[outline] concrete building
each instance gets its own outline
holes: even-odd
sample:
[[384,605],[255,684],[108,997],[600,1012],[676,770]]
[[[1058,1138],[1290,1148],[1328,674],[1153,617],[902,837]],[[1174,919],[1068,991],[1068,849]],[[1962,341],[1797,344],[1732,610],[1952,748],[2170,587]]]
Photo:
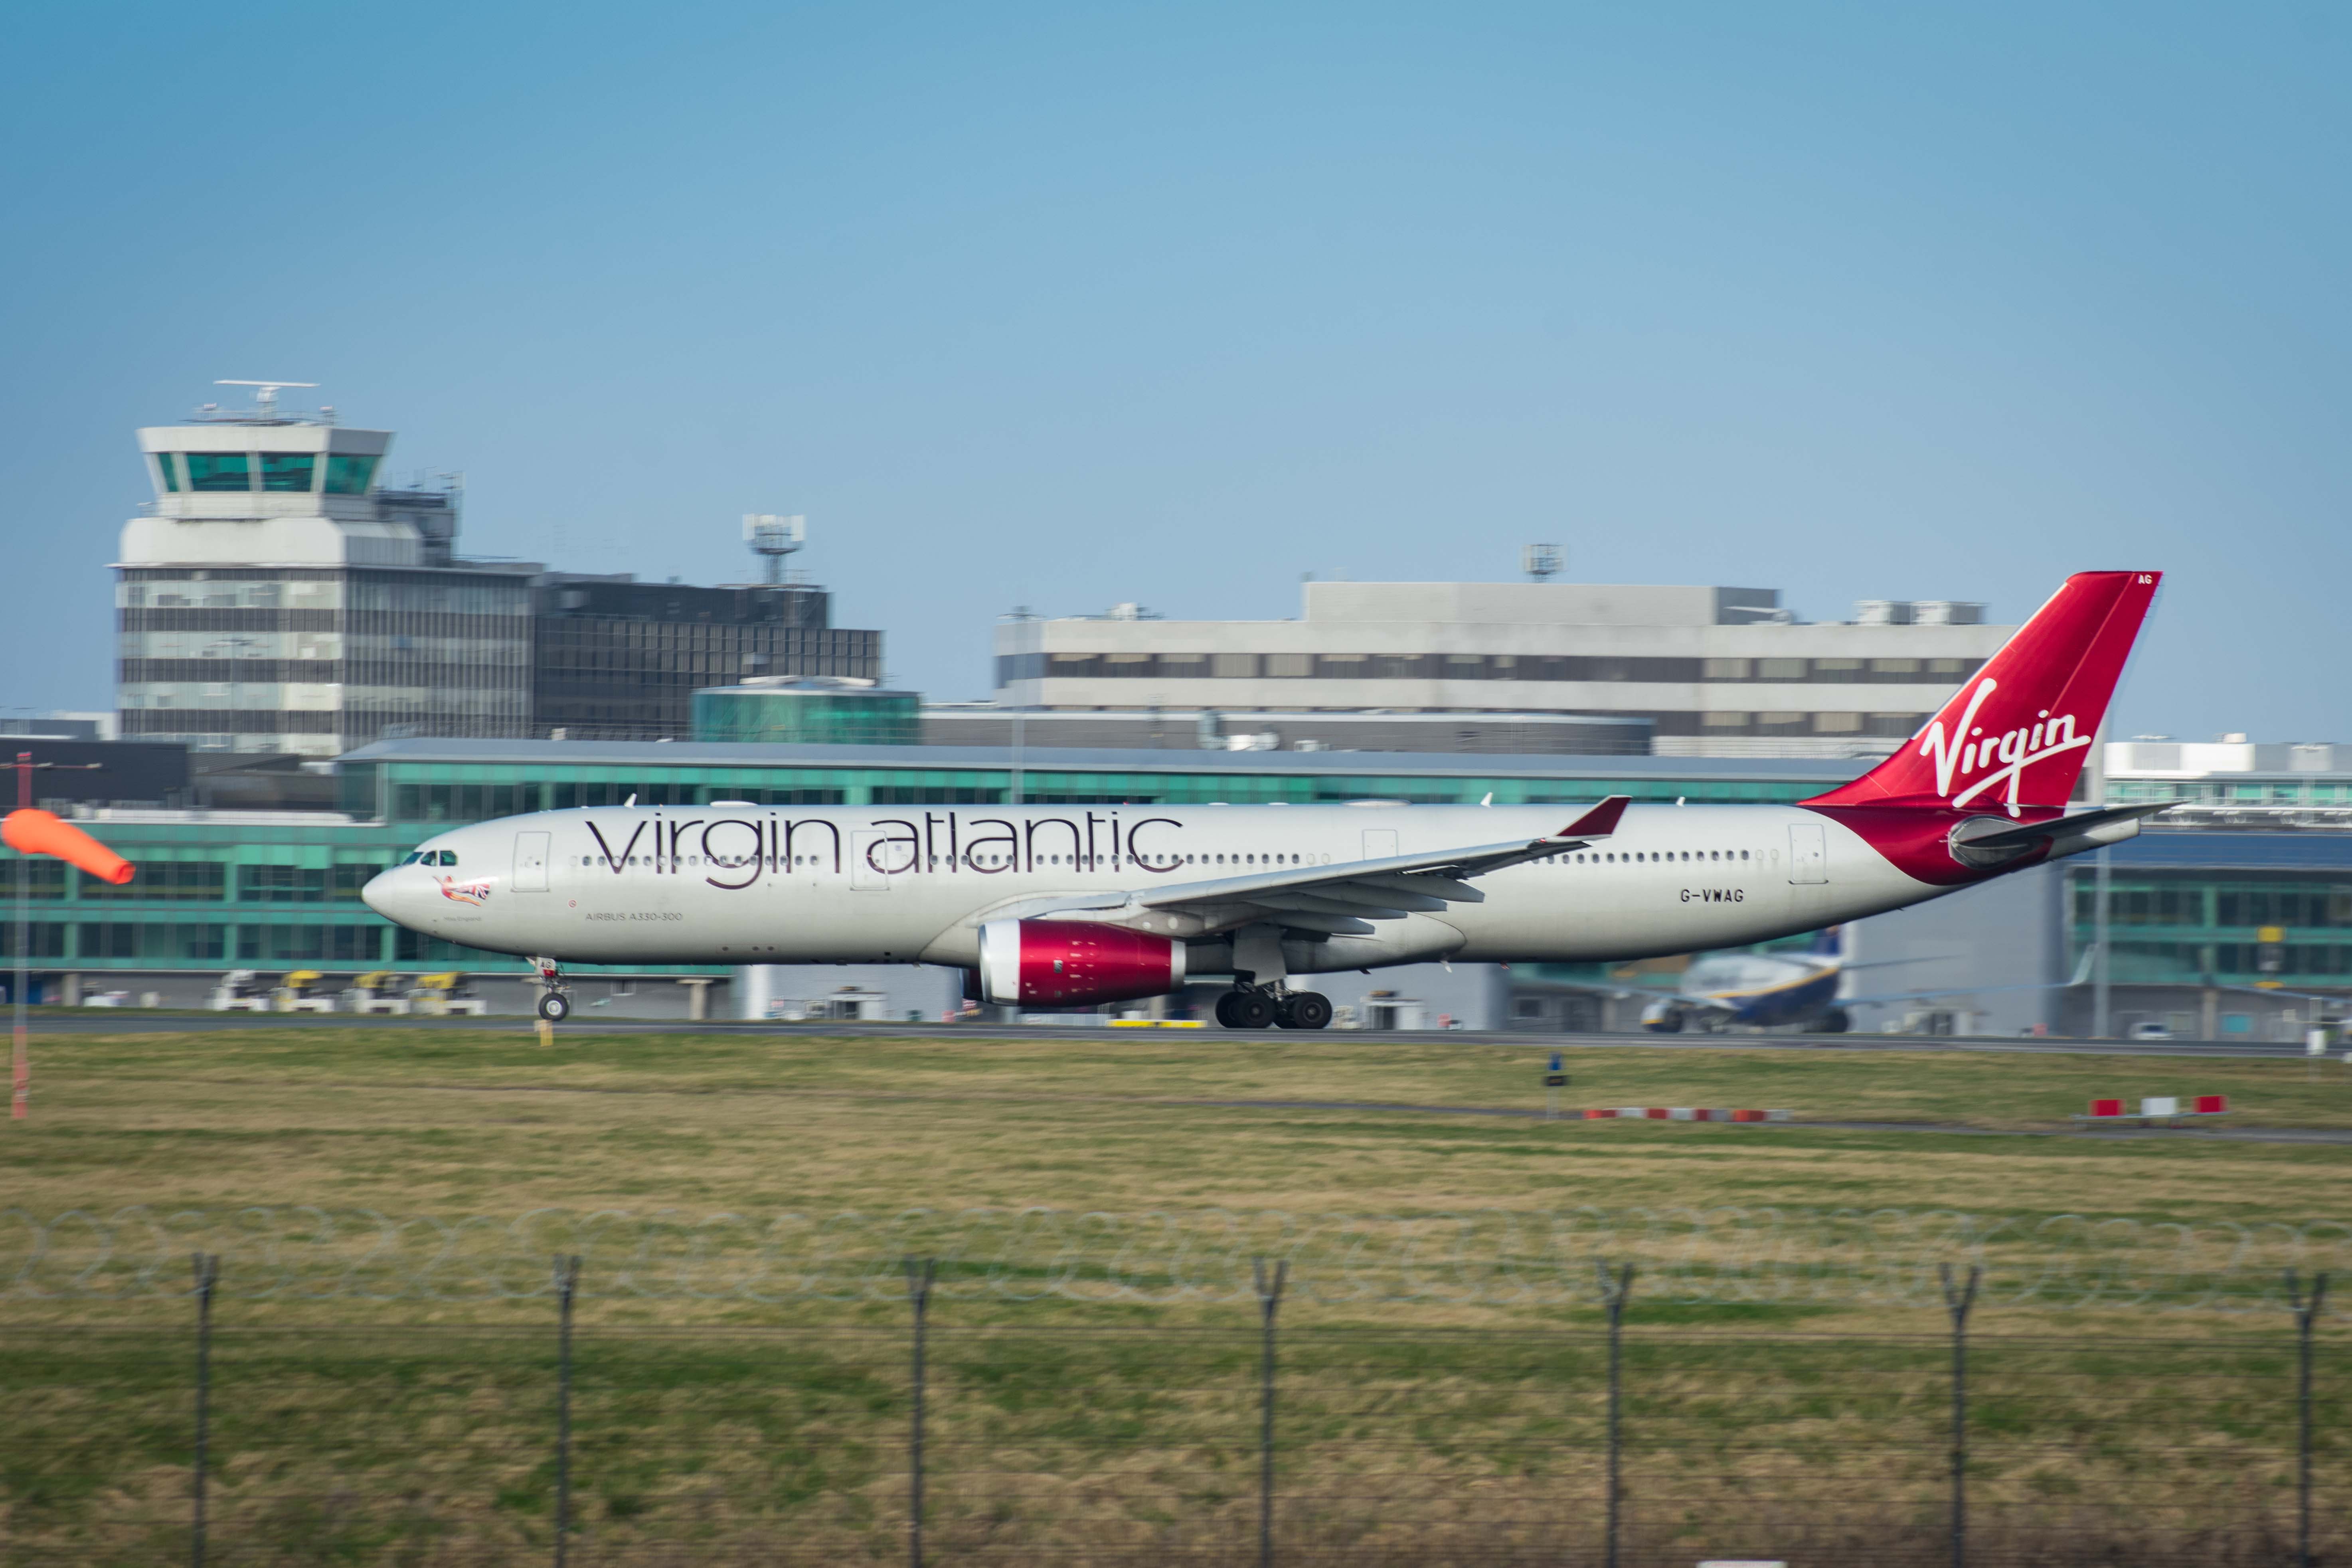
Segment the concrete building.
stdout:
[[1664,756],[1884,756],[2003,643],[2012,628],[1983,625],[1981,605],[1865,601],[1849,624],[1799,623],[1771,589],[1562,584],[1307,584],[1300,619],[1265,622],[1169,621],[1126,605],[1103,616],[1005,620],[996,628],[995,698],[1000,706],[1056,710],[1244,710],[1255,712],[1555,713],[1641,718],[1653,727],[1654,752]]
[[806,584],[701,585],[637,582],[631,574],[607,577],[551,572],[532,580],[532,713],[528,733],[541,738],[634,741],[682,740],[692,736],[695,692],[751,679],[835,678],[875,683],[882,674],[882,633],[831,627],[829,593]]
[[403,490],[379,482],[393,433],[338,426],[330,408],[309,415],[280,406],[277,384],[263,385],[253,408],[229,411],[209,405],[184,423],[138,431],[154,497],[122,531],[117,584],[120,729],[123,738],[179,742],[194,750],[329,759],[383,736],[673,740],[689,736],[694,689],[752,677],[840,677],[874,680],[881,674],[881,633],[831,627],[829,594],[805,583],[702,586],[548,571],[539,563],[467,559],[457,553],[464,494],[456,481]]
[[452,552],[459,511],[457,490],[386,491],[376,484],[392,433],[338,426],[329,408],[309,416],[279,408],[276,385],[265,385],[254,409],[228,413],[208,405],[186,422],[137,432],[155,495],[122,530],[117,566],[119,731],[124,739],[178,742],[193,749],[331,758],[386,733],[496,736],[520,734],[530,717],[530,563],[460,562]]

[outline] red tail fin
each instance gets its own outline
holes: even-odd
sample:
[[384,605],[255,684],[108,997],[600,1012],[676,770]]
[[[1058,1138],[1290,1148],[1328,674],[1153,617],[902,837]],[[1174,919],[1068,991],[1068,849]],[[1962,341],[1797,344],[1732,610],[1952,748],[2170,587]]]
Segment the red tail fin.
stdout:
[[1834,806],[1894,804],[2017,810],[2023,805],[2063,806],[2070,796],[2162,574],[2155,572],[2097,572],[2074,574],[1904,748],[1863,777],[1805,804]]

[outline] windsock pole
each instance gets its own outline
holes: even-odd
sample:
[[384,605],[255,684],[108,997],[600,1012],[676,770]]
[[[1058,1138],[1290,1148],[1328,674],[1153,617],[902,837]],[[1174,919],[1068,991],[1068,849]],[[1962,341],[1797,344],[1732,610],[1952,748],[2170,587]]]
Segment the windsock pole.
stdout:
[[[15,869],[16,893],[12,947],[15,967],[12,987],[12,1075],[11,1120],[23,1121],[29,1115],[29,1060],[26,1005],[28,976],[27,952],[29,934],[29,854],[18,853]],[[16,760],[16,803],[20,809],[30,805],[31,752],[19,752]]]
[[16,892],[14,944],[12,1120],[24,1121],[29,1114],[29,1069],[27,1020],[30,874],[29,858],[36,854],[53,856],[109,884],[120,886],[134,879],[135,868],[83,832],[46,811],[31,807],[31,773],[35,769],[60,767],[94,771],[103,764],[34,763],[31,752],[16,754],[17,808],[0,820],[0,840],[16,852]]

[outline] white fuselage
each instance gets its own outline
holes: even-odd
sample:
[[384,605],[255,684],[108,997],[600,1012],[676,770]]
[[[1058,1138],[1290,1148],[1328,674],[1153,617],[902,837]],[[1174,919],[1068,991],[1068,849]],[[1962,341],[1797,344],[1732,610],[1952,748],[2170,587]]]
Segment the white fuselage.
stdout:
[[[519,816],[449,830],[369,884],[366,902],[405,927],[478,948],[586,963],[975,963],[983,921],[1087,906],[1111,911],[1133,893],[1307,865],[1328,865],[1545,837],[1576,816],[1574,806],[886,806],[592,807]],[[1631,958],[1746,944],[1901,906],[1952,890],[1908,877],[1839,822],[1799,806],[1633,806],[1605,841],[1480,876],[1481,900],[1379,921],[1370,934],[1283,937],[1290,971],[1314,973],[1435,959],[1573,962]],[[1196,973],[1221,973],[1224,934],[1187,929]]]

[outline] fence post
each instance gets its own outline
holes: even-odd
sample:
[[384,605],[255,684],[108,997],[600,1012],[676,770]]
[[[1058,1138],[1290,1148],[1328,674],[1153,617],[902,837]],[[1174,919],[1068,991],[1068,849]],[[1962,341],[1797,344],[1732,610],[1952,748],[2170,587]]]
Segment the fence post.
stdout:
[[1269,1276],[1265,1258],[1253,1258],[1254,1280],[1262,1317],[1259,1560],[1261,1568],[1272,1568],[1274,1554],[1276,1374],[1276,1316],[1286,1281],[1287,1258],[1277,1261]]
[[909,1479],[909,1560],[911,1568],[923,1568],[923,1523],[925,1476],[924,1447],[928,1302],[935,1279],[936,1260],[907,1258],[903,1261],[913,1313]]
[[1951,1265],[1945,1263],[1938,1266],[1939,1279],[1952,1324],[1952,1368],[1950,1476],[1950,1562],[1953,1568],[1964,1568],[1966,1558],[1966,1490],[1967,1436],[1966,1415],[1966,1330],[1968,1319],[1980,1284],[1982,1267],[1971,1264],[1963,1283],[1957,1283]]
[[192,1255],[198,1312],[196,1342],[194,1436],[192,1496],[191,1568],[204,1568],[207,1548],[207,1512],[209,1385],[209,1359],[212,1306],[218,1272],[218,1256],[201,1252]]
[[2299,1411],[2297,1497],[2298,1519],[2298,1568],[2312,1568],[2311,1521],[2313,1424],[2313,1371],[2314,1331],[2326,1294],[2328,1276],[2324,1270],[2314,1276],[2308,1294],[2304,1293],[2296,1270],[2289,1269],[2284,1278],[2290,1306],[2296,1319],[2299,1342],[2298,1367],[2298,1405]]
[[1606,1426],[1605,1568],[1619,1568],[1622,1484],[1621,1400],[1622,1385],[1622,1320],[1635,1268],[1631,1262],[1621,1266],[1613,1277],[1604,1260],[1596,1264],[1599,1285],[1607,1316],[1608,1332],[1608,1373]]
[[571,1435],[573,1309],[583,1260],[579,1255],[558,1256],[551,1261],[559,1301],[559,1384],[554,1547],[554,1568],[565,1568],[571,1523]]

